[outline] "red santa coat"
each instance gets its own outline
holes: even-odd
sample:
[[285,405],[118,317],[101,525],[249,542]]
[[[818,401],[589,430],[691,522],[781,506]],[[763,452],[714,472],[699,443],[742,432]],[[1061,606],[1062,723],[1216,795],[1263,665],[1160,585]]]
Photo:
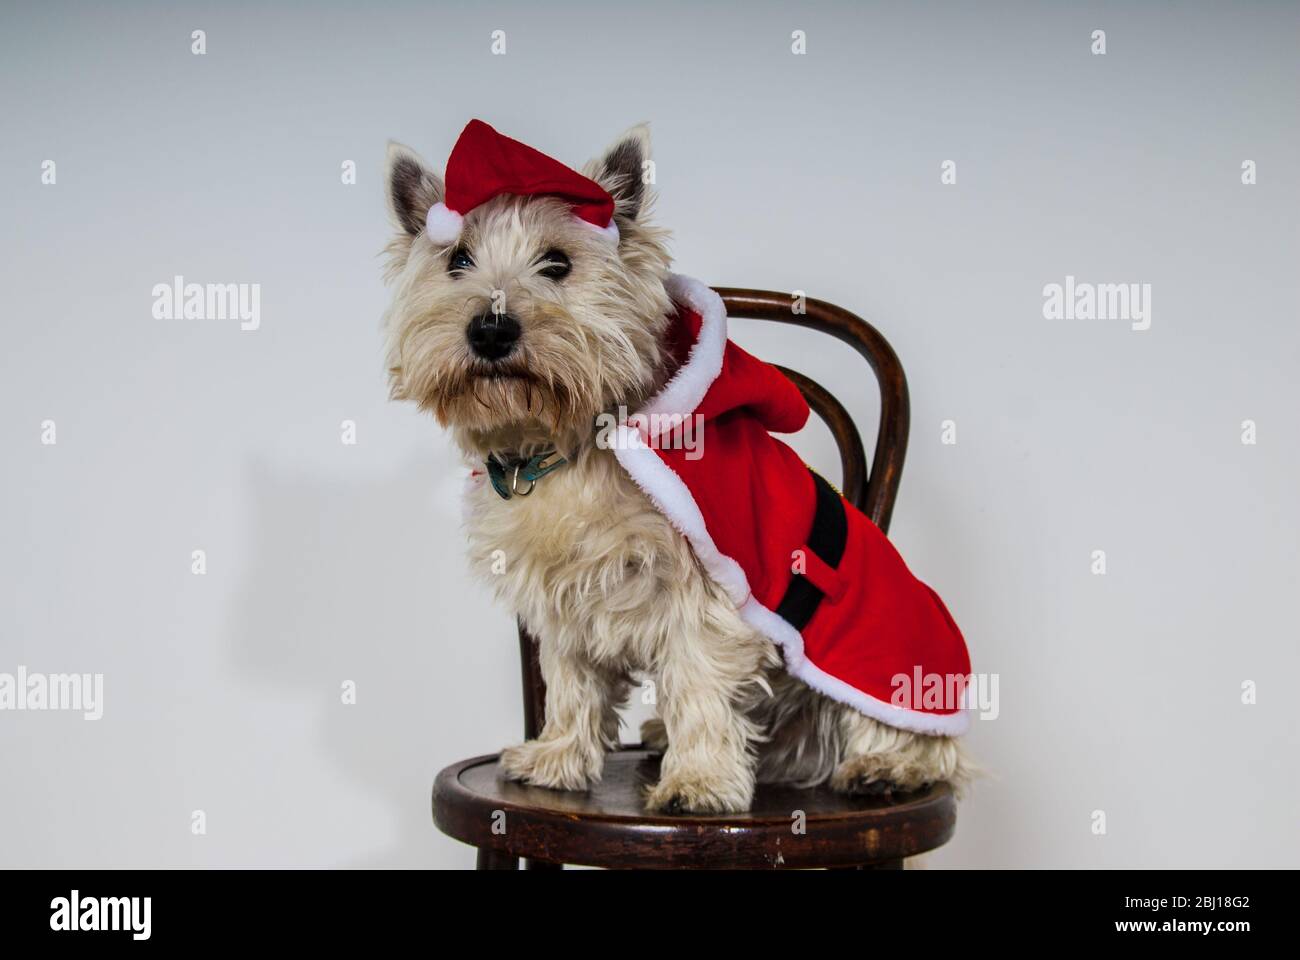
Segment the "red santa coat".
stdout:
[[745,621],[780,646],[787,671],[813,688],[886,724],[927,734],[958,735],[970,722],[959,698],[971,671],[965,640],[939,597],[912,574],[885,535],[768,431],[791,433],[803,428],[811,411],[797,387],[774,367],[753,357],[727,339],[725,308],[717,294],[697,281],[674,275],[667,288],[678,308],[669,336],[680,366],[667,384],[649,403],[617,428],[614,448],[617,460],[669,521],[686,537],[709,575],[723,588]]

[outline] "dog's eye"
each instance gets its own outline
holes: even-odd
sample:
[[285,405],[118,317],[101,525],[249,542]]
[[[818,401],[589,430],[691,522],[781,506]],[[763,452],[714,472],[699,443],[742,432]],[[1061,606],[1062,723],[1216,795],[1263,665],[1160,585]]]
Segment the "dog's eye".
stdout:
[[551,249],[544,254],[541,261],[541,265],[538,272],[543,276],[553,281],[559,281],[565,278],[571,271],[571,261],[562,251]]
[[452,253],[448,263],[448,271],[453,274],[457,274],[473,268],[475,264],[472,258],[466,249],[462,247],[458,247]]

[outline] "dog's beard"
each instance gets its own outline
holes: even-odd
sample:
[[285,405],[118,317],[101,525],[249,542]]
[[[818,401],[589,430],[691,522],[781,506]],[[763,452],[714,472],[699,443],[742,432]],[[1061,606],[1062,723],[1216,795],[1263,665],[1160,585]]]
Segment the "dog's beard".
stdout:
[[[495,363],[476,358],[463,341],[463,316],[429,308],[417,322],[402,327],[390,376],[392,398],[412,401],[474,447],[490,436],[492,444],[533,443],[541,436],[563,449],[576,450],[596,437],[595,417],[618,402],[633,408],[656,379],[662,360],[652,324],[629,316],[623,325],[634,334],[644,331],[645,336],[601,335],[579,323],[559,304],[534,300],[521,315],[526,334],[518,351]],[[603,322],[612,323],[609,310]]]
[[412,389],[409,383],[403,392],[403,398],[415,400],[420,408],[433,414],[444,427],[454,427],[475,431],[497,431],[516,425],[532,429],[539,426],[556,435],[567,434],[583,425],[589,426],[594,413],[585,413],[581,399],[584,393],[559,380],[544,377],[528,367],[526,357],[514,362],[491,364],[475,362],[445,370]]

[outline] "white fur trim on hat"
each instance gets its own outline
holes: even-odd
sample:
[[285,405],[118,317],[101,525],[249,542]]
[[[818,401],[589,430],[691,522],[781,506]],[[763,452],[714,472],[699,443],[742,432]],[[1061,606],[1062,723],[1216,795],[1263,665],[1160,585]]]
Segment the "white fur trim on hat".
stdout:
[[611,217],[609,224],[603,228],[584,219],[574,216],[579,222],[597,232],[602,234],[615,245],[619,244],[620,234],[616,222]]
[[448,245],[455,242],[459,237],[463,228],[464,216],[450,209],[444,203],[438,202],[429,209],[426,220],[426,233],[431,240],[440,245]]

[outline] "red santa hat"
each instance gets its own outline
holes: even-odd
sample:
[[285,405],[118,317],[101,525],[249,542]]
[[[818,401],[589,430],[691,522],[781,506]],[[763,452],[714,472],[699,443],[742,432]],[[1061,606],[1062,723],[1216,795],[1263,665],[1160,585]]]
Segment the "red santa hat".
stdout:
[[501,134],[484,122],[474,119],[462,131],[448,159],[445,178],[445,199],[429,208],[425,232],[438,245],[448,245],[456,242],[461,232],[465,215],[480,205],[500,195],[555,197],[569,204],[577,219],[618,243],[618,230],[613,218],[615,204],[611,195],[597,183],[535,149]]

